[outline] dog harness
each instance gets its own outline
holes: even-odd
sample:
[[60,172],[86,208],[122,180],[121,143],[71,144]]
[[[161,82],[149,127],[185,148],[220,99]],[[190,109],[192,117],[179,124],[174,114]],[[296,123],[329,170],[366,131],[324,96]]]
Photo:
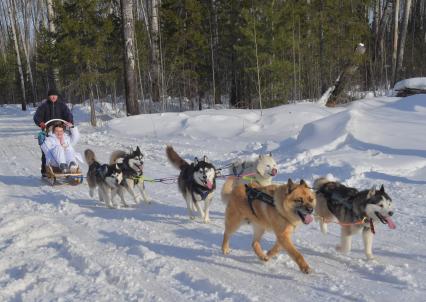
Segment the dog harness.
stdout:
[[201,186],[197,185],[195,185],[193,186],[192,197],[194,201],[196,201],[194,193],[195,193],[201,196],[201,200],[203,200],[204,201],[207,197],[213,190],[211,189],[205,188]]
[[251,187],[246,184],[245,185],[245,186],[247,198],[248,203],[252,212],[255,216],[257,216],[254,210],[253,204],[254,200],[258,200],[263,202],[273,207],[275,207],[274,201],[273,197],[268,194],[256,189]]

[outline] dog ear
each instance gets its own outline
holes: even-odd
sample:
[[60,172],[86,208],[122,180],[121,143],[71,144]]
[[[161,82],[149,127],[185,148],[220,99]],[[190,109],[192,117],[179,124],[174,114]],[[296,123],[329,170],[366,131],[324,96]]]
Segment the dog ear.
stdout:
[[269,152],[269,156],[272,157],[272,152]]
[[302,185],[306,187],[308,187],[307,183],[302,179],[300,181],[300,185]]
[[203,160],[204,162],[209,163],[208,157],[205,155],[204,154]]
[[383,193],[385,193],[384,187],[383,183],[380,188],[380,192]]
[[294,187],[294,184],[292,180],[290,179],[292,178],[289,178],[287,184],[287,194],[289,194],[293,191]]
[[197,165],[199,161],[197,157],[195,157],[194,160],[194,165]]
[[117,165],[116,163],[115,168],[118,170],[120,170],[118,163]]
[[135,151],[138,153],[141,153],[139,146],[138,145]]
[[369,191],[367,195],[367,199],[368,199],[375,195],[376,190],[376,186],[374,184],[373,186]]

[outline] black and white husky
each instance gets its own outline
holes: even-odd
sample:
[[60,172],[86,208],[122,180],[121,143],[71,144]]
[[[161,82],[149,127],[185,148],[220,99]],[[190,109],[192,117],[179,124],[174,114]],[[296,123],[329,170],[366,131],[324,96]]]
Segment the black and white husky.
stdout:
[[94,195],[94,191],[97,186],[99,199],[103,203],[104,201],[108,208],[114,208],[113,200],[116,195],[119,195],[124,206],[127,207],[127,205],[124,199],[122,188],[123,174],[120,168],[116,165],[100,164],[96,159],[95,153],[90,149],[86,149],[84,152],[86,162],[89,166],[87,174],[87,182],[89,186],[89,193],[92,198]]
[[321,232],[327,233],[327,223],[336,218],[341,226],[341,243],[337,248],[340,252],[347,253],[351,250],[351,241],[352,235],[357,233],[362,230],[364,249],[367,259],[373,259],[372,247],[373,239],[375,232],[375,223],[381,222],[393,230],[396,226],[391,217],[393,214],[393,207],[392,200],[385,191],[383,184],[379,190],[374,187],[369,190],[358,191],[357,189],[344,186],[343,184],[329,180],[325,178],[320,178],[315,181],[314,186],[317,202],[315,212],[320,218]]
[[[171,146],[167,146],[166,153],[169,160],[176,168],[180,170],[180,174],[178,178],[178,185],[179,189],[187,203],[187,208],[190,219],[195,219],[193,212],[194,206],[205,223],[209,222],[209,207],[211,203],[216,185],[216,169],[208,160],[206,156],[204,156],[203,160],[194,159],[194,162],[190,164],[180,157]],[[204,211],[200,205],[201,201],[204,201]]]
[[[129,193],[137,204],[143,199],[146,203],[149,203],[149,199],[145,191],[144,179],[143,178],[144,156],[139,147],[138,146],[135,150],[131,150],[130,153],[126,153],[125,151],[119,150],[113,152],[110,157],[110,164],[117,164],[123,173],[123,186]],[[136,186],[142,195],[142,197],[135,192]]]

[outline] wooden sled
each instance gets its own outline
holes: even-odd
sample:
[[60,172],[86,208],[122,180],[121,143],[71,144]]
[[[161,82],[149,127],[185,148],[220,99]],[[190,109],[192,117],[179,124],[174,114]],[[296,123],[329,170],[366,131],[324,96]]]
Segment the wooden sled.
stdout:
[[46,165],[46,170],[47,182],[52,185],[63,184],[77,185],[82,183],[84,178],[82,172],[80,171],[80,167],[78,167],[78,170],[74,173],[62,173],[60,169],[57,167]]

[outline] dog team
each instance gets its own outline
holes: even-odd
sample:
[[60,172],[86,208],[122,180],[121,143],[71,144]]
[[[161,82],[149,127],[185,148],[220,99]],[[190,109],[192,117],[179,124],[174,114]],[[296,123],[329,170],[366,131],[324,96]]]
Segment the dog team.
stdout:
[[[271,154],[259,156],[255,161],[236,161],[228,166],[234,175],[228,176],[222,188],[221,197],[226,206],[222,250],[225,255],[230,253],[230,238],[244,222],[251,224],[253,229],[252,248],[261,261],[267,261],[282,250],[286,251],[304,273],[310,273],[311,269],[290,238],[298,225],[311,223],[316,218],[320,224],[320,228],[323,233],[327,233],[327,223],[334,222],[339,224],[341,228],[340,244],[336,250],[346,253],[351,250],[351,239],[353,235],[362,231],[364,250],[367,259],[373,259],[372,246],[376,223],[387,224],[389,228],[395,229],[396,225],[391,218],[393,211],[392,199],[388,195],[382,185],[378,190],[374,187],[370,189],[360,191],[323,177],[314,181],[313,190],[303,179],[296,183],[290,179],[284,184],[273,184],[272,179],[278,173],[277,164]],[[111,208],[115,207],[113,198],[118,195],[124,207],[128,206],[124,198],[125,190],[131,195],[136,203],[140,203],[141,199],[148,203],[149,199],[145,191],[143,175],[143,155],[139,147],[130,152],[114,151],[111,155],[109,163],[103,165],[97,161],[94,152],[88,148],[84,153],[88,165],[87,180],[89,187],[89,192],[92,197],[97,186],[99,199]],[[180,171],[177,181],[179,190],[186,202],[189,218],[195,220],[195,210],[205,223],[209,222],[209,210],[216,187],[216,182],[220,169],[216,169],[206,156],[201,159],[195,158],[191,164],[179,156],[172,146],[167,146],[166,154],[171,164]],[[260,241],[265,231],[274,231],[277,240],[270,250],[264,253]],[[249,183],[243,180],[243,175],[253,175],[252,179]],[[137,187],[143,197],[134,192]]]

